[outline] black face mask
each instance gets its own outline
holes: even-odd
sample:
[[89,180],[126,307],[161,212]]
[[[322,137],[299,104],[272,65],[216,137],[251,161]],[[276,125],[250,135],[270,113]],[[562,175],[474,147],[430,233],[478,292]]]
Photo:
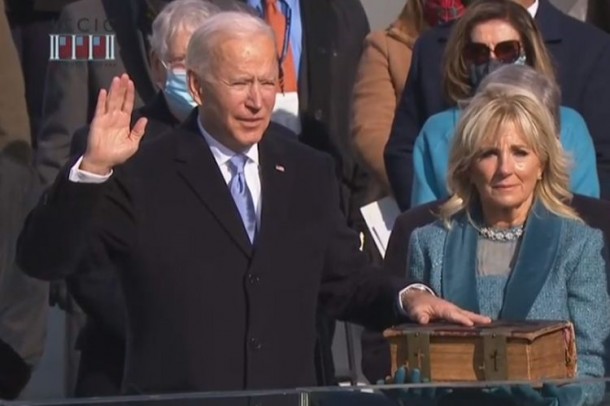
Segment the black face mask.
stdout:
[[504,65],[503,63],[495,59],[491,59],[487,62],[482,64],[477,65],[473,64],[470,65],[470,82],[472,86],[474,93],[480,84],[487,75],[492,72]]
[[[473,93],[476,91],[480,84],[487,75],[496,70],[502,66],[506,64],[496,59],[491,59],[487,62],[482,64],[477,65],[473,64],[470,65],[470,82],[473,89]],[[522,65],[526,65],[526,58],[523,54],[515,61],[511,64]]]

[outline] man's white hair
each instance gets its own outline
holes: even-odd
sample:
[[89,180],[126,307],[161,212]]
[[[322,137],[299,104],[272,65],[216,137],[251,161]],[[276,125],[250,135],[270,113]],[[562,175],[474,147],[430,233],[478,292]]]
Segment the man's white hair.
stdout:
[[272,28],[264,21],[258,17],[246,12],[242,12],[228,11],[215,14],[206,20],[195,32],[192,36],[187,50],[186,61],[186,65],[187,69],[191,70],[200,78],[207,77],[212,71],[213,65],[215,61],[215,51],[220,43],[229,39],[238,38],[251,38],[260,35],[266,36],[272,40],[275,45],[275,38]]
[[150,37],[151,50],[155,52],[160,59],[166,61],[168,57],[169,47],[175,35],[180,32],[193,33],[211,16],[220,12],[220,8],[206,0],[174,0],[166,5],[154,20],[152,26],[152,33]]

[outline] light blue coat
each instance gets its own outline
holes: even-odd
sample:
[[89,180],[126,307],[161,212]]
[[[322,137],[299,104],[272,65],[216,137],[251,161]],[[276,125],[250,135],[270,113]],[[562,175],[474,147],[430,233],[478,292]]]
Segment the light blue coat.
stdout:
[[[439,221],[415,230],[411,235],[408,258],[408,279],[423,281],[445,299],[465,309],[486,315],[493,319],[516,320],[568,320],[573,322],[575,328],[578,360],[578,377],[603,377],[605,373],[605,362],[607,358],[606,340],[610,337],[610,299],[607,289],[606,262],[602,252],[604,245],[602,232],[575,221],[556,216],[537,203],[528,218],[517,259],[510,276],[478,276],[476,272],[478,232],[470,223],[465,215],[456,215],[449,230]],[[603,397],[603,389],[598,385],[589,385],[584,389],[588,404]]]
[[[411,207],[448,197],[447,185],[446,181],[451,144],[461,112],[458,108],[452,108],[432,116],[426,121],[415,142],[413,154],[414,175],[411,199]],[[596,198],[600,197],[600,189],[596,165],[596,158],[595,151],[591,136],[581,115],[571,108],[561,107],[561,141],[564,148],[571,156],[573,165],[571,176],[571,191],[575,193]]]

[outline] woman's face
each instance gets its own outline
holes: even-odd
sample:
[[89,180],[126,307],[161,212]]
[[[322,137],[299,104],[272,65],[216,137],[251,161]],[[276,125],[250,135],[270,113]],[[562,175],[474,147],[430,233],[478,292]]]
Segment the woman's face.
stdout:
[[522,47],[519,33],[515,30],[511,24],[503,20],[491,20],[475,25],[471,32],[469,43],[465,45],[464,52],[465,61],[469,64],[470,76],[470,84],[474,90],[478,87],[482,80],[490,73],[505,64],[522,64],[526,62],[525,58],[522,54]]
[[540,159],[526,142],[519,128],[512,123],[507,123],[499,127],[497,134],[481,145],[481,149],[471,168],[471,180],[479,193],[484,215],[510,222],[514,218],[521,218],[525,220],[534,199],[535,189],[543,171]]
[[491,20],[477,24],[472,30],[470,36],[471,43],[486,45],[491,52],[490,57],[493,59],[498,59],[495,51],[497,44],[503,43],[509,41],[516,41],[520,43],[521,39],[518,31],[514,29],[512,25],[506,21],[502,20]]

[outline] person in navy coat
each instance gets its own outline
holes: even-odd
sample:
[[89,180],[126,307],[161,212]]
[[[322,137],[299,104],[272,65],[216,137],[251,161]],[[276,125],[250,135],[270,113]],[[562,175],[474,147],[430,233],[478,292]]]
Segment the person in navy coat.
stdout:
[[[610,71],[610,36],[598,29],[568,16],[557,9],[547,0],[517,0],[534,15],[548,49],[553,57],[562,94],[562,105],[573,108],[583,116],[593,138],[596,151],[602,198],[610,198],[610,134],[607,130],[607,116],[610,111],[610,81],[607,76]],[[385,163],[392,190],[401,209],[409,209],[413,175],[412,154],[415,139],[428,117],[452,106],[444,98],[441,86],[441,63],[446,42],[455,24],[449,24],[431,29],[423,34],[416,43],[413,50],[413,59],[402,97],[397,109],[389,140],[385,150]],[[489,1],[505,2],[510,0],[482,0]]]

